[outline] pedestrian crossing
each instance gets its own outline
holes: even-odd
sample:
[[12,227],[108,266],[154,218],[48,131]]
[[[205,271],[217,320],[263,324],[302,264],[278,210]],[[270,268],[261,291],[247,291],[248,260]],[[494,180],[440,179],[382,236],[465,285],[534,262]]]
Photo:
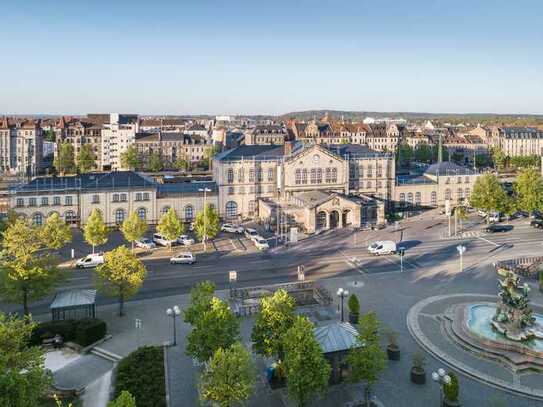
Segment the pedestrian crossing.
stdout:
[[440,237],[441,240],[451,240],[472,239],[481,237],[485,235],[487,235],[481,231],[465,231],[461,233],[459,233],[455,236],[450,236],[449,237],[447,233],[442,233]]

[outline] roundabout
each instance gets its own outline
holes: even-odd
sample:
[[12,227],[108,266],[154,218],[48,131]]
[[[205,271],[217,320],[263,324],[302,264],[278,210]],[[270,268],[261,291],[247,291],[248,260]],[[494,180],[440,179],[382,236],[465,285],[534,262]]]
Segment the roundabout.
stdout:
[[[458,371],[476,380],[511,393],[537,400],[543,400],[543,343],[539,338],[526,341],[516,341],[508,338],[493,327],[492,321],[496,310],[496,296],[477,294],[455,294],[429,297],[413,305],[407,314],[407,325],[410,333],[420,346],[441,362]],[[543,306],[531,304],[538,322],[543,312]]]

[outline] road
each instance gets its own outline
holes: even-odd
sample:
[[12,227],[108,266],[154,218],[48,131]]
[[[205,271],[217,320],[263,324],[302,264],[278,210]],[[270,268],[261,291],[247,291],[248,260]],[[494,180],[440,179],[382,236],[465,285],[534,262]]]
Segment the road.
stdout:
[[[373,240],[395,240],[406,249],[403,261],[403,272],[411,272],[440,265],[445,270],[458,270],[460,266],[459,257],[456,247],[461,243],[467,248],[462,260],[465,270],[481,262],[525,255],[535,255],[542,252],[543,231],[529,227],[527,219],[514,222],[514,231],[501,234],[485,234],[480,232],[483,226],[475,216],[465,224],[465,238],[448,238],[446,219],[431,214],[406,222],[398,228],[392,226],[380,231],[356,231],[349,229],[330,231],[307,239],[290,248],[279,247],[263,253],[255,251],[245,242],[249,251],[219,251],[199,256],[196,265],[171,265],[168,259],[145,259],[148,274],[143,286],[133,299],[142,299],[186,293],[199,281],[211,279],[220,289],[228,286],[228,271],[237,270],[238,279],[237,286],[248,286],[296,281],[298,266],[304,265],[306,278],[315,280],[340,276],[360,276],[364,278],[375,274],[400,272],[400,259],[398,255],[378,256],[370,255],[365,248]],[[90,270],[76,270],[71,273],[61,288],[94,288],[94,272]],[[50,298],[32,305],[32,313],[46,313]],[[115,300],[98,294],[97,304],[110,303]],[[13,312],[17,307],[5,305],[1,308]]]

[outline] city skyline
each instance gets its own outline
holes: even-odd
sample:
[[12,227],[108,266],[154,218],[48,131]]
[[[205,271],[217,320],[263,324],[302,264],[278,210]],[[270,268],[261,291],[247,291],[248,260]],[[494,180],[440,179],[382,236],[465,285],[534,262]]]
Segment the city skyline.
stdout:
[[5,114],[80,114],[101,111],[119,111],[154,115],[169,114],[213,114],[272,115],[316,109],[385,112],[542,114],[543,80],[537,68],[543,60],[539,47],[543,34],[539,19],[543,6],[534,1],[525,1],[522,8],[507,2],[472,4],[467,2],[419,1],[407,4],[391,1],[378,5],[367,2],[278,2],[255,5],[250,2],[190,4],[160,2],[150,7],[142,2],[94,2],[90,5],[55,2],[55,8],[47,3],[30,1],[23,4],[6,4],[3,9],[5,23],[0,28],[0,35],[7,39],[0,46],[9,63],[3,65],[3,90],[0,94],[0,113]]

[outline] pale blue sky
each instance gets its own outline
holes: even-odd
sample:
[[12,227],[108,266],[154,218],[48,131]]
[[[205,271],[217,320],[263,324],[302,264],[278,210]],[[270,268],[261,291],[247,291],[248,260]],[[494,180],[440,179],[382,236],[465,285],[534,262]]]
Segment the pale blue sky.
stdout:
[[9,0],[1,6],[0,43],[0,113],[78,113],[110,111],[161,114],[236,114],[276,114],[295,110],[322,109],[386,111],[533,113],[543,113],[543,1],[470,0],[394,1],[389,0],[261,1],[113,1]]

